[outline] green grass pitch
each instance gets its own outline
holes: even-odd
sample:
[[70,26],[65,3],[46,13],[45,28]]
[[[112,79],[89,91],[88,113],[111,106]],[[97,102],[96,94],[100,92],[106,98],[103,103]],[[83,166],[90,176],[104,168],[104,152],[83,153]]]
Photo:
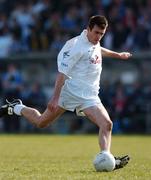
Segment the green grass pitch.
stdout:
[[97,135],[66,135],[0,135],[0,180],[151,180],[151,136],[113,136],[112,141],[112,153],[115,155],[123,155],[128,153],[131,157],[131,161],[125,168],[110,172],[96,172],[93,167],[92,162],[93,158],[99,151],[98,143],[98,139]]

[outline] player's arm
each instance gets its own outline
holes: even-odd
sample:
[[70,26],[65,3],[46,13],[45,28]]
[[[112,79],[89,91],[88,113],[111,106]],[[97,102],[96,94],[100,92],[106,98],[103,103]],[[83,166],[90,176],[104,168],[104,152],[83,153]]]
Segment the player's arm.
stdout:
[[58,72],[59,72],[56,79],[54,93],[52,98],[49,102],[48,104],[48,108],[52,111],[54,111],[56,110],[58,106],[58,102],[60,94],[62,87],[64,84],[66,79],[69,78],[70,78],[70,74],[71,70],[76,63],[80,58],[80,53],[78,49],[73,46],[71,47],[73,48],[67,48],[67,43],[62,49],[58,55],[57,60],[58,68]]
[[58,102],[61,90],[63,85],[64,85],[65,81],[67,78],[68,77],[64,74],[60,72],[58,72],[55,84],[54,93],[51,99],[48,103],[48,106],[49,110],[54,111],[56,110],[58,106]]
[[101,50],[102,56],[107,57],[115,58],[126,59],[130,58],[132,55],[131,53],[127,52],[116,52],[105,48],[101,47]]
[[60,94],[63,84],[64,86],[65,81],[67,78],[68,77],[64,74],[60,72],[58,72],[55,84],[54,92],[53,96],[55,99],[59,99]]

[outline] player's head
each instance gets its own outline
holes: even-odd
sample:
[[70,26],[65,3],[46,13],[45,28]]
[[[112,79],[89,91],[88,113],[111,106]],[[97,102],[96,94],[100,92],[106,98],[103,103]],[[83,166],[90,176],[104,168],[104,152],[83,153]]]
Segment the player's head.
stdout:
[[88,32],[87,36],[90,42],[94,44],[97,44],[101,39],[105,33],[106,31],[107,25],[108,27],[108,22],[106,18],[106,17],[99,15],[95,15],[97,16],[92,16],[89,20],[87,29],[88,31]]

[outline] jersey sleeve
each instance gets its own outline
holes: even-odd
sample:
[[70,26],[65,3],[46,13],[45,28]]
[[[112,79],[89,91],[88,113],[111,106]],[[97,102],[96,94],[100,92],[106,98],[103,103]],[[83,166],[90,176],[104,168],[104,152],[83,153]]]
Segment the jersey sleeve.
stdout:
[[58,65],[58,71],[64,74],[69,77],[70,77],[70,74],[71,70],[76,63],[80,60],[81,56],[81,51],[79,46],[78,48],[78,44],[73,44],[73,45],[66,43],[58,55],[57,61]]

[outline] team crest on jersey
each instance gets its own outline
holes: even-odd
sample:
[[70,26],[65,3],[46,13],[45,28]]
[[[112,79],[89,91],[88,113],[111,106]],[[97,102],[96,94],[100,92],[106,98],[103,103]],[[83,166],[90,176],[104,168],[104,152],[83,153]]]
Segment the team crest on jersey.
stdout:
[[63,54],[63,58],[66,58],[70,56],[69,53],[71,51],[65,51]]
[[101,58],[100,60],[99,56],[95,55],[94,57],[90,59],[90,64],[100,64],[101,62]]

